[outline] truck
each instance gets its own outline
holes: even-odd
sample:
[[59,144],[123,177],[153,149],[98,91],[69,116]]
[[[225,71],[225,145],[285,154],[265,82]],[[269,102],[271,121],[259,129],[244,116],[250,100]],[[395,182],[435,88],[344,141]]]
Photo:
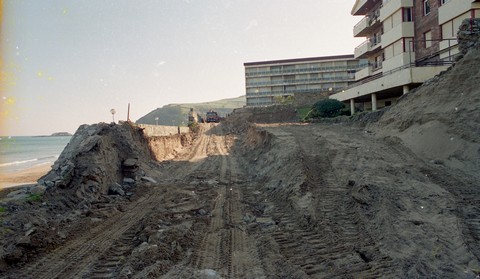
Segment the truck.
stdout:
[[216,123],[220,122],[220,116],[219,118],[218,113],[212,110],[211,110],[206,113],[206,123]]

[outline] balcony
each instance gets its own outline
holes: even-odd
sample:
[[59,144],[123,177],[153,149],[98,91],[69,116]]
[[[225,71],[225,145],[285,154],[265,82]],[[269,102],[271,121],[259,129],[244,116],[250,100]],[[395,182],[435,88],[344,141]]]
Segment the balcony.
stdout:
[[415,36],[414,31],[414,23],[412,22],[402,22],[390,30],[386,32],[382,35],[382,40],[383,46],[388,46],[402,38],[410,37],[414,37]]
[[394,13],[398,11],[400,9],[406,7],[413,7],[413,0],[401,0],[399,1],[392,1],[384,2],[383,6],[380,10],[380,21],[384,22],[383,21]]
[[397,55],[391,58],[384,61],[383,62],[382,67],[383,65],[383,71],[386,72],[408,65],[410,65],[415,62],[415,53],[413,52],[404,52],[402,53]]
[[438,20],[440,25],[444,24],[444,23],[457,17],[467,12],[472,9],[480,9],[480,3],[475,1],[469,0],[457,0],[451,1],[445,3],[439,7],[438,14]]
[[375,28],[380,24],[379,18],[380,12],[380,10],[376,10],[376,11],[364,17],[361,21],[357,23],[354,27],[353,34],[354,32],[354,37],[364,37],[368,35]]
[[370,65],[368,65],[368,66],[360,70],[355,73],[355,81],[358,81],[363,79],[367,77],[372,75],[373,71],[373,67]]
[[367,40],[357,47],[355,48],[354,55],[355,58],[364,58],[368,57],[368,55],[376,51],[381,49],[381,35],[378,35],[378,36],[367,39]]

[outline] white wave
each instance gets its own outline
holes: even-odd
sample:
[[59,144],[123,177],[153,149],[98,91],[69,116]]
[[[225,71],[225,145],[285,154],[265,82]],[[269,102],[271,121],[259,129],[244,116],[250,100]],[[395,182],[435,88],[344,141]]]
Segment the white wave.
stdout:
[[50,163],[58,159],[58,155],[50,155],[52,156],[47,156],[39,158],[31,159],[20,161],[15,161],[11,162],[3,163],[0,164],[0,167],[5,167],[14,166],[23,165],[34,162],[39,161],[46,161],[48,162],[43,162],[35,165],[45,164],[46,163]]
[[11,162],[0,164],[0,167],[3,167],[16,165],[28,163],[40,160],[36,158],[34,159],[27,160],[21,161],[17,161]]

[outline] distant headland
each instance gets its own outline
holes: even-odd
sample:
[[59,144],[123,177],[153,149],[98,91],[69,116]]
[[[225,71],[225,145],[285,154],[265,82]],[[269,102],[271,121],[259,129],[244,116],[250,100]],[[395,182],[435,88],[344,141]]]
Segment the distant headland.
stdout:
[[65,136],[71,136],[73,135],[67,132],[57,132],[50,135],[50,136],[54,137]]
[[72,134],[67,132],[55,132],[57,133],[53,133],[50,135],[43,135],[33,136],[36,137],[59,137],[68,136],[72,136]]

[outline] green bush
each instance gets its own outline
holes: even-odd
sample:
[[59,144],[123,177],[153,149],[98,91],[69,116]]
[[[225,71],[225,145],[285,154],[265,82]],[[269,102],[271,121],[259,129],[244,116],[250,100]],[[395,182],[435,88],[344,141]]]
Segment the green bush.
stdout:
[[347,114],[347,110],[345,110],[345,105],[344,103],[334,99],[326,99],[317,102],[313,105],[312,109],[308,115],[306,116],[309,118],[329,118]]
[[6,212],[7,209],[4,207],[0,207],[0,213]]
[[27,201],[33,202],[37,201],[40,201],[42,199],[42,195],[40,194],[31,194],[28,198],[27,196]]

